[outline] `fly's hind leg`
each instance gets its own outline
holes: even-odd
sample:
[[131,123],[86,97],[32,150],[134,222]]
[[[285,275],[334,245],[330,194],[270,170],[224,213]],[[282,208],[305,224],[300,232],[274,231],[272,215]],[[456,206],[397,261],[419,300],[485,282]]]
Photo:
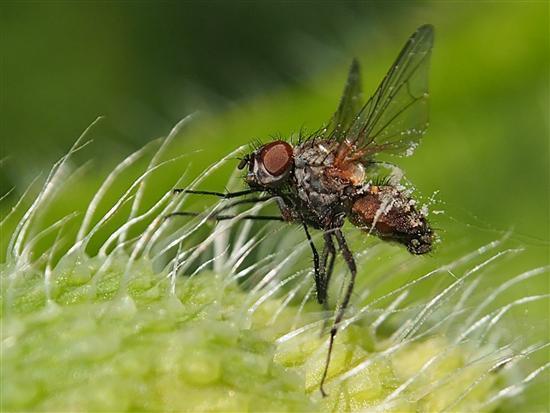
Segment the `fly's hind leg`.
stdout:
[[338,331],[339,326],[344,316],[353,292],[353,291],[357,270],[354,258],[340,229],[336,229],[334,233],[343,257],[351,273],[344,297],[340,305],[337,310],[333,325],[330,331],[329,345],[327,355],[325,366],[320,384],[320,390],[323,396],[328,396],[323,387],[326,379],[331,359],[332,351],[335,337]]

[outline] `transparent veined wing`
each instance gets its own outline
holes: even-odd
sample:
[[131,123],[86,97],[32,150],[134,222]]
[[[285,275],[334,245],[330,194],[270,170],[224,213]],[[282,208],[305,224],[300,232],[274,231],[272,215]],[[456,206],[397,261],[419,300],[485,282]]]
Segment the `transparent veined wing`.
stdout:
[[341,140],[345,137],[345,133],[349,128],[363,105],[360,71],[360,66],[357,59],[353,59],[349,69],[347,80],[338,108],[334,114],[326,127],[323,131],[323,136],[332,140]]
[[360,110],[345,133],[345,138],[340,149],[340,153],[350,151],[354,152],[356,157],[367,157],[372,154],[383,151],[403,155],[411,155],[428,126],[428,73],[434,34],[432,25],[424,25],[417,29],[408,40],[390,69],[373,95]]

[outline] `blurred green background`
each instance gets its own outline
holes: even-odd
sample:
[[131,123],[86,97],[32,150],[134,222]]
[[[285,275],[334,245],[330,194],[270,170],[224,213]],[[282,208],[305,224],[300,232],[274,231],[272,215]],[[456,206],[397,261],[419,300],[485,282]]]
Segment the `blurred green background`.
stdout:
[[419,25],[428,22],[436,26],[436,41],[431,68],[431,128],[415,157],[398,162],[425,195],[439,189],[438,198],[446,202],[444,209],[462,211],[467,223],[516,231],[538,239],[549,240],[548,206],[549,20],[548,2],[181,2],[3,2],[1,6],[1,160],[0,181],[2,194],[14,186],[13,201],[31,180],[60,157],[86,126],[100,114],[107,117],[92,133],[95,143],[86,152],[100,168],[158,136],[165,135],[173,124],[192,111],[201,110],[203,133],[188,133],[181,138],[183,150],[205,149],[194,161],[195,172],[242,143],[276,134],[288,135],[303,126],[314,130],[335,108],[350,59],[356,55],[362,63],[366,95],[374,89],[409,34]]

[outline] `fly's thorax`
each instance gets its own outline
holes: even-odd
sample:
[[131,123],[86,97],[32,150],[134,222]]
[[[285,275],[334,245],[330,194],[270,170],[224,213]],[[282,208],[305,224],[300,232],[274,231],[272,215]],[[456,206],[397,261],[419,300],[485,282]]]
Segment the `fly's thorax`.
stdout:
[[334,203],[338,200],[340,190],[331,186],[327,180],[325,172],[332,162],[334,157],[332,153],[328,152],[327,146],[331,144],[320,141],[320,143],[308,142],[296,148],[295,153],[295,168],[294,172],[297,192],[298,196],[308,205],[315,208]]
[[414,254],[423,254],[431,251],[433,239],[433,233],[424,215],[416,209],[414,200],[391,185],[369,186],[358,194],[353,202],[349,216],[350,221],[357,226],[384,239],[392,240],[406,245],[409,251]]
[[296,166],[295,171],[296,193],[307,207],[315,209],[320,209],[338,202],[340,195],[339,191],[335,191],[328,187],[327,187],[324,175],[324,168],[308,166],[300,167]]
[[317,140],[312,139],[297,146],[294,150],[294,154],[296,166],[300,167],[304,167],[308,166],[315,167],[329,166],[333,164],[334,160],[334,154],[337,144],[336,142],[323,140]]

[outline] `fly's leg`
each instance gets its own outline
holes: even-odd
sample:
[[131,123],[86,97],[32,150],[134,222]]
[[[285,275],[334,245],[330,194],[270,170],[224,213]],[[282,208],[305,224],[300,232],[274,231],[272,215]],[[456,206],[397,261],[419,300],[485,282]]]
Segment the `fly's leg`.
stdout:
[[323,306],[323,310],[328,311],[328,302],[327,298],[328,288],[328,283],[326,282],[327,268],[327,259],[330,253],[329,248],[325,239],[323,250],[321,254],[319,268],[319,275],[316,274],[316,287],[317,299],[319,303]]
[[319,255],[315,246],[312,239],[307,226],[304,222],[302,222],[304,230],[312,251],[314,267],[314,278],[316,286],[316,291],[318,303],[322,304],[323,297],[326,297],[326,291],[322,288],[324,288],[323,282],[320,271],[320,265]]
[[324,278],[325,288],[327,291],[333,271],[336,254],[336,249],[335,249],[331,234],[325,232],[324,236],[325,244],[328,250],[329,256],[328,266],[325,267],[325,274]]
[[[217,221],[218,220],[225,220],[232,219],[234,216],[218,214],[221,212],[231,208],[238,205],[262,202],[274,198],[270,196],[266,196],[264,197],[258,197],[240,200],[234,201],[218,209],[215,214],[213,218],[218,217]],[[196,212],[175,212],[167,215],[165,218],[170,218],[174,216],[197,216],[200,214]],[[230,198],[235,197],[232,195],[225,198]]]
[[210,195],[215,196],[226,199],[233,198],[254,193],[262,191],[261,190],[251,189],[235,192],[230,192],[226,193],[210,191],[188,190],[180,188],[173,189],[174,194],[184,193],[188,194],[205,195]]
[[330,331],[329,345],[327,355],[325,366],[320,384],[320,390],[324,398],[327,394],[324,390],[323,386],[326,379],[331,358],[334,341],[334,339],[338,331],[339,325],[343,318],[352,295],[357,271],[355,261],[353,255],[349,249],[343,234],[340,229],[336,229],[334,233],[343,257],[351,273],[350,279],[346,289],[344,297],[341,304],[337,310],[335,319],[332,327]]
[[271,199],[274,197],[268,196],[264,197],[259,197],[240,200],[234,201],[229,203],[218,210],[218,212],[220,212],[231,208],[238,205],[253,203],[258,203],[266,201]]
[[[250,215],[245,215],[241,216],[235,215],[226,215],[221,214],[217,215],[213,215],[207,219],[218,221],[230,220],[238,217],[239,220],[246,220],[269,221],[284,221],[283,217],[279,216],[272,216]],[[164,219],[172,218],[178,216],[198,216],[203,215],[203,213],[182,211],[180,212],[176,212],[166,215]]]
[[[336,252],[332,238],[330,233],[325,232],[323,235],[324,239],[324,246],[320,261],[320,278],[321,288],[318,289],[318,295],[319,303],[323,305],[324,310],[328,312],[328,302],[327,298],[328,288],[334,265],[334,261]],[[328,259],[328,265],[326,264]]]
[[[327,297],[330,280],[333,272],[335,259],[336,255],[336,249],[335,249],[331,234],[327,232],[323,234],[325,242],[320,265],[321,270],[322,282],[323,286],[321,290],[323,291],[324,295],[322,298],[322,302],[324,313],[327,314],[329,310],[328,297]],[[328,323],[328,318],[326,318],[324,322],[321,335],[326,331]],[[326,263],[328,258],[328,264]]]

